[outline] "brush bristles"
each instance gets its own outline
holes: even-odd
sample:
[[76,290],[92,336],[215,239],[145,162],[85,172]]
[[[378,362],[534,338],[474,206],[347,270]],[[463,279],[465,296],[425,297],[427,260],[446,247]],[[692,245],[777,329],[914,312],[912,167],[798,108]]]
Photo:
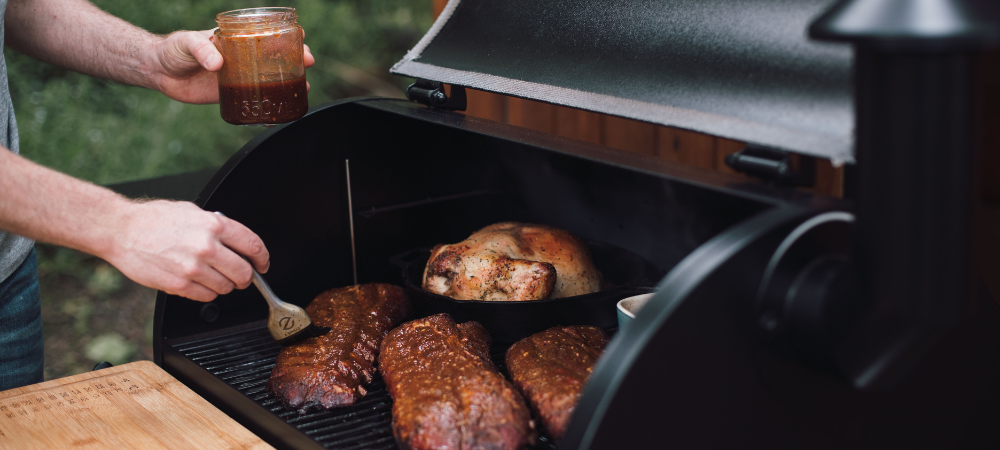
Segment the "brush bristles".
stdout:
[[306,339],[321,336],[332,330],[330,327],[323,327],[314,325],[310,325],[295,333],[277,342],[281,345],[288,345],[296,343]]

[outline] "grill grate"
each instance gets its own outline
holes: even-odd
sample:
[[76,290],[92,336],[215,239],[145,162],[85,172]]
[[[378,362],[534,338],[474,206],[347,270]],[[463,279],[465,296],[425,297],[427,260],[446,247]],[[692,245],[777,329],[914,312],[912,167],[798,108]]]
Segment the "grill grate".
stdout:
[[[372,384],[367,387],[368,394],[354,405],[327,411],[318,411],[301,414],[297,411],[284,408],[271,392],[266,390],[266,383],[280,349],[279,345],[273,340],[265,327],[261,327],[174,345],[177,351],[243,394],[316,441],[327,449],[348,450],[360,449],[393,450],[398,448],[392,435],[391,422],[392,400],[380,375],[376,373]],[[503,356],[506,348],[493,348],[492,357],[498,368],[506,374]],[[556,447],[546,437],[541,437],[533,450],[552,450]]]

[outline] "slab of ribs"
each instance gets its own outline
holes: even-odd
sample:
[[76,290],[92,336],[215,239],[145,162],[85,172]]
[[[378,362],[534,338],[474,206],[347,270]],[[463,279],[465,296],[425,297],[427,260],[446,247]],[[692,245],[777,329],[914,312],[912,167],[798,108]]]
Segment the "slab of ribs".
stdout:
[[477,322],[455,323],[448,314],[439,314],[405,323],[388,334],[384,340],[379,358],[379,366],[393,401],[393,429],[396,440],[402,449],[418,450],[441,449],[478,449],[517,450],[533,443],[535,438],[534,424],[522,397],[498,371],[491,361],[489,351],[491,340],[486,330]]
[[584,386],[610,338],[600,329],[592,326],[557,326],[523,339],[510,347],[506,353],[506,364],[513,383],[524,396],[534,413],[550,436],[558,443],[564,434]]
[[395,285],[374,283],[327,290],[319,295],[305,308],[314,325],[332,327],[329,333],[284,347],[279,353],[268,382],[268,389],[272,391],[285,407],[306,411],[351,405],[368,393],[364,386],[371,382],[375,371],[374,365],[383,337],[412,314],[410,301],[403,289]]

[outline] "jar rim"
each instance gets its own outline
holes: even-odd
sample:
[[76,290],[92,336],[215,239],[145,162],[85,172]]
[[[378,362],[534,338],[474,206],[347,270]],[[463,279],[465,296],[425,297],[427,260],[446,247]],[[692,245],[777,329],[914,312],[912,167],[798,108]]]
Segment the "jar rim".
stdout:
[[216,19],[217,23],[236,23],[255,22],[263,20],[274,21],[294,21],[298,18],[294,7],[259,7],[257,8],[248,8],[228,11],[217,14]]

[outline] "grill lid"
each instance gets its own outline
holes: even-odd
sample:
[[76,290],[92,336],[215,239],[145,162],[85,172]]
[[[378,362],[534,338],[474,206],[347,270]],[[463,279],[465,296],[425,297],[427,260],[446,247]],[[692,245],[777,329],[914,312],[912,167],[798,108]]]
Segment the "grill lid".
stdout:
[[394,73],[688,129],[831,159],[836,162],[853,161],[853,109],[850,73],[853,55],[849,45],[810,41],[806,35],[807,26],[833,2],[826,0],[585,0],[563,1],[511,0],[451,0],[437,21],[419,43],[392,69]]

